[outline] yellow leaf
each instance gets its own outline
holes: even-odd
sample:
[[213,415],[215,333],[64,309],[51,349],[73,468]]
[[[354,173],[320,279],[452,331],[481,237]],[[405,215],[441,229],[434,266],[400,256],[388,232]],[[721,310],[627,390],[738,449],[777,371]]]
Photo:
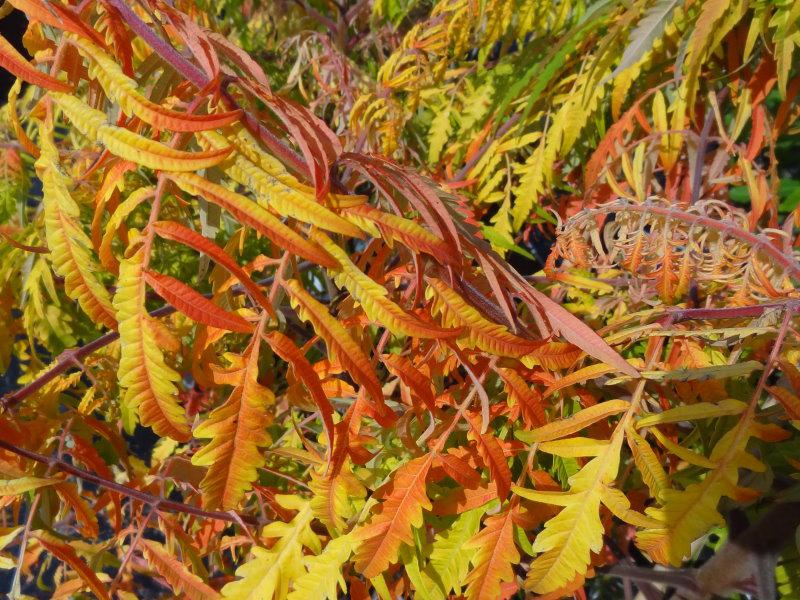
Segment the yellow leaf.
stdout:
[[348,591],[342,574],[342,570],[356,546],[351,536],[347,535],[330,540],[321,554],[317,556],[308,556],[303,559],[307,572],[297,578],[294,582],[292,592],[288,595],[287,600],[335,600],[339,597],[338,588],[344,593]]
[[[185,410],[178,402],[176,382],[180,380],[180,375],[167,365],[154,331],[153,320],[147,313],[145,306],[146,288],[143,272],[144,250],[141,246],[121,262],[118,285],[113,302],[119,321],[120,347],[119,384],[123,391],[122,402],[124,424],[132,432],[137,414],[143,425],[151,426],[158,435],[170,437],[179,441],[186,441],[191,437]],[[138,232],[131,230],[131,246],[136,247]]]
[[59,107],[75,126],[80,131],[91,140],[100,142],[113,154],[124,159],[155,170],[172,171],[193,171],[211,167],[221,162],[231,152],[231,147],[212,150],[205,152],[188,152],[174,149],[161,143],[144,137],[123,128],[108,124],[104,113],[92,108],[73,96],[54,92],[50,95]]
[[19,477],[21,478],[0,480],[0,496],[14,496],[46,486],[53,485],[60,482],[62,480],[51,478],[27,477]]
[[316,231],[313,237],[333,258],[341,267],[333,269],[335,284],[347,289],[355,300],[360,303],[369,319],[386,327],[390,332],[418,338],[449,338],[460,334],[459,330],[444,329],[432,323],[426,323],[405,311],[387,297],[388,291],[360,270],[350,259],[348,253],[323,233]]
[[636,432],[632,427],[628,426],[625,432],[635,463],[641,474],[643,480],[648,487],[652,496],[658,499],[662,491],[668,487],[668,477],[661,464],[659,459],[647,441]]
[[232,600],[271,600],[275,598],[283,599],[287,596],[290,585],[305,575],[303,547],[307,547],[317,552],[320,552],[320,541],[311,528],[313,514],[308,503],[299,498],[292,506],[299,507],[299,511],[289,523],[274,522],[265,527],[262,537],[279,539],[270,549],[259,547],[252,547],[253,558],[245,563],[236,570],[237,580],[225,585],[222,590],[223,597]]
[[671,441],[655,426],[651,431],[658,441],[666,450],[690,464],[704,468],[715,468],[716,464],[703,456],[689,449],[683,447]]
[[636,422],[636,429],[659,424],[671,423],[724,416],[741,414],[747,407],[746,403],[733,399],[729,399],[716,403],[704,402],[672,408],[659,413],[645,414]]
[[41,154],[36,163],[37,172],[42,180],[46,238],[55,271],[64,278],[65,289],[70,298],[77,300],[82,309],[96,322],[114,330],[117,324],[109,293],[96,274],[100,269],[91,250],[92,243],[80,224],[80,210],[70,192],[74,182],[60,169],[58,152],[52,139],[53,131],[49,123],[41,127]]
[[526,443],[544,442],[558,439],[579,431],[603,419],[627,410],[631,406],[628,401],[619,399],[602,402],[582,410],[567,418],[554,421],[532,431],[516,431],[514,436]]
[[591,365],[577,370],[560,379],[549,386],[543,393],[543,397],[546,398],[559,390],[586,380],[593,379],[617,371],[615,367],[601,363],[599,364]]
[[608,440],[600,440],[582,437],[575,437],[560,440],[541,442],[538,447],[539,451],[563,457],[579,457],[596,456],[606,450],[609,444]]

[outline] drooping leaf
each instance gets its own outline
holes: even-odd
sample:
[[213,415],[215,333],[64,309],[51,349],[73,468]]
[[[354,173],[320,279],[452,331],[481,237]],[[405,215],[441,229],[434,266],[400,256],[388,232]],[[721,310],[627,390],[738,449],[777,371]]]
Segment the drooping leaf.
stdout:
[[42,126],[41,155],[35,164],[42,180],[45,215],[45,232],[50,253],[57,272],[65,278],[65,288],[69,296],[77,300],[84,311],[94,320],[111,329],[115,329],[117,324],[109,293],[96,276],[99,267],[91,249],[91,242],[81,227],[79,219],[80,210],[70,193],[71,181],[63,172],[59,165],[58,153],[52,139],[52,127]]
[[327,252],[286,225],[268,211],[246,197],[225,188],[193,173],[171,174],[171,178],[183,191],[196,196],[200,196],[228,211],[244,225],[250,226],[273,241],[277,246],[323,266],[333,268],[338,266],[336,260]]
[[95,572],[78,554],[67,542],[49,533],[40,531],[35,534],[36,539],[46,550],[62,561],[68,564],[75,571],[94,594],[101,600],[110,600],[105,587],[98,578]]
[[159,295],[184,314],[199,323],[212,327],[243,333],[251,333],[254,329],[253,325],[238,315],[221,308],[197,292],[189,286],[167,275],[160,274],[149,270],[143,270],[145,280]]
[[17,77],[25,81],[46,89],[58,92],[69,92],[73,90],[72,86],[49,75],[37,69],[30,63],[2,36],[0,36],[0,66],[7,70]]

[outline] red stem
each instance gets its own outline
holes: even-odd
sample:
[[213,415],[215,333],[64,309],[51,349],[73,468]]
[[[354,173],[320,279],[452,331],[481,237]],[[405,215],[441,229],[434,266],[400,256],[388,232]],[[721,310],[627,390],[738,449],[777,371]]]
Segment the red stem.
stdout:
[[25,458],[35,461],[79,478],[83,480],[140,501],[159,510],[194,515],[198,517],[234,523],[241,521],[253,525],[259,525],[260,521],[256,517],[248,515],[234,515],[228,512],[216,511],[208,511],[192,505],[169,500],[111,481],[82,469],[55,457],[50,457],[33,451],[18,447],[0,437],[0,447]]
[[[117,9],[131,30],[147,42],[155,52],[169,64],[182,76],[200,90],[207,88],[209,81],[205,74],[196,66],[182,55],[167,41],[163,39],[150,27],[136,15],[124,0],[108,0],[109,3]],[[233,110],[240,109],[244,111],[243,119],[246,127],[261,139],[272,153],[300,175],[308,178],[309,170],[304,160],[258,122],[257,118],[238,104],[232,96],[222,87],[222,97],[228,109]]]

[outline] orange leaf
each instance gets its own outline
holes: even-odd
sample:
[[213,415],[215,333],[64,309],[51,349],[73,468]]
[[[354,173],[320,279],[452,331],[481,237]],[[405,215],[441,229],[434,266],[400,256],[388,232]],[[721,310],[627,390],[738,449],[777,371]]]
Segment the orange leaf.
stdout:
[[601,363],[582,368],[560,379],[546,389],[543,394],[543,398],[547,398],[557,391],[574,384],[587,380],[594,379],[601,376],[615,371],[616,367]]
[[481,424],[469,415],[467,417],[470,422],[471,430],[468,436],[475,441],[478,452],[489,471],[491,478],[497,485],[497,496],[502,501],[509,493],[512,481],[512,475],[507,463],[503,449],[496,438],[490,434],[481,434]]
[[566,369],[572,366],[577,359],[584,353],[584,352],[570,343],[551,341],[544,343],[532,351],[530,355],[536,362],[544,368],[552,371],[560,369]]
[[145,270],[144,275],[146,281],[159,295],[176,308],[196,322],[212,327],[243,333],[251,333],[254,329],[253,325],[234,313],[229,312],[221,308],[185,284],[172,277]]
[[399,240],[407,247],[418,252],[424,252],[430,255],[442,263],[457,264],[459,260],[458,254],[443,240],[412,220],[378,210],[368,205],[364,204],[359,206],[347,209],[346,214],[353,215],[367,220],[375,224],[384,238],[390,241]]
[[210,240],[202,235],[173,221],[158,221],[152,225],[155,233],[164,238],[182,243],[206,255],[233,275],[252,296],[254,300],[266,310],[270,315],[275,316],[273,305],[263,293],[261,289],[235,261],[232,257]]
[[327,308],[306,292],[297,280],[283,281],[283,286],[289,294],[293,305],[301,318],[312,323],[317,334],[321,336],[326,343],[331,361],[340,363],[355,381],[364,387],[377,406],[385,424],[391,424],[394,420],[394,416],[385,404],[382,389],[369,360],[341,323],[330,315]]
[[778,400],[791,420],[800,420],[800,398],[789,390],[788,389],[776,386],[772,386],[767,388],[770,394]]
[[317,373],[301,351],[290,338],[277,331],[273,331],[263,336],[270,345],[275,353],[290,364],[295,374],[304,384],[309,391],[320,413],[328,440],[329,447],[333,447],[334,439],[334,429],[332,417],[333,408],[324,391]]
[[272,420],[272,414],[267,408],[274,403],[274,394],[267,388],[258,383],[258,365],[260,345],[260,334],[253,337],[243,356],[237,357],[231,369],[226,374],[235,387],[226,401],[211,412],[208,419],[195,428],[194,435],[198,438],[207,438],[211,440],[193,455],[191,464],[210,467],[200,485],[203,495],[203,505],[210,508],[221,507],[224,511],[237,508],[244,495],[258,478],[258,468],[264,465],[265,459],[259,448],[269,445],[271,439],[266,429]]
[[42,531],[33,534],[46,550],[62,561],[66,563],[75,571],[92,591],[100,600],[110,600],[105,588],[89,565],[83,560],[69,544],[50,534]]
[[547,421],[541,394],[533,390],[523,378],[514,369],[500,368],[497,371],[504,383],[506,392],[510,399],[518,404],[525,423],[529,427],[536,427],[544,425]]
[[169,583],[176,595],[191,600],[212,600],[220,597],[219,593],[204,582],[196,575],[190,572],[183,563],[168,553],[161,544],[150,540],[141,540],[144,554],[149,564]]
[[67,482],[55,484],[54,488],[64,504],[72,508],[81,533],[85,538],[93,538],[97,536],[99,532],[99,528],[96,514],[79,494],[74,484]]
[[0,34],[0,66],[19,78],[32,84],[45,89],[62,92],[70,92],[73,90],[72,86],[38,70],[30,63]]
[[430,510],[432,506],[425,492],[425,481],[433,460],[433,453],[412,460],[398,468],[392,475],[388,484],[381,489],[386,500],[378,506],[369,522],[353,531],[353,539],[362,541],[355,553],[355,568],[367,578],[374,578],[387,569],[389,565],[397,560],[401,543],[414,545],[413,528],[421,526],[423,521],[423,509]]
[[465,487],[461,488],[457,488],[449,494],[437,500],[432,509],[435,514],[440,516],[461,514],[466,511],[482,506],[498,497],[496,482],[491,481],[472,488]]
[[466,488],[476,488],[482,484],[482,480],[479,474],[465,461],[453,454],[448,453],[437,455],[434,467],[440,467],[445,474],[449,476],[462,486]]
[[387,354],[382,357],[383,362],[389,370],[392,373],[399,377],[402,383],[407,386],[411,390],[412,396],[416,396],[425,406],[429,410],[433,411],[435,408],[435,401],[430,378],[426,376],[413,365],[409,359],[404,356],[397,354]]
[[71,7],[65,7],[59,2],[46,2],[46,6],[41,0],[9,0],[9,4],[15,8],[25,13],[29,21],[38,21],[64,31],[68,31],[91,39],[100,46],[105,46],[102,36],[88,25],[81,21]]
[[503,582],[513,581],[515,577],[513,567],[521,558],[515,546],[513,535],[514,520],[511,508],[487,518],[482,529],[465,544],[465,548],[476,548],[476,553],[472,561],[474,567],[467,577],[468,586],[466,595],[469,600],[496,600],[501,594],[501,586]]

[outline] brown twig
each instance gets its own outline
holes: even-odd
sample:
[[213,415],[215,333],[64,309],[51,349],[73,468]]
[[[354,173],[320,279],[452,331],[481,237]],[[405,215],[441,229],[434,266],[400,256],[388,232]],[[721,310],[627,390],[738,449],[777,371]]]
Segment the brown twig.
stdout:
[[[0,397],[0,412],[13,407],[76,364],[77,361],[114,342],[119,338],[119,332],[113,331],[101,336],[79,348],[65,351],[58,358],[53,367],[26,385],[10,393]],[[172,305],[168,304],[150,312],[149,316],[156,318],[167,316],[177,311]],[[274,280],[274,276],[270,276],[255,282],[261,286],[270,285]],[[304,270],[314,265],[308,261],[304,261],[297,265],[297,270]],[[231,291],[236,294],[245,293],[244,289],[236,285]],[[212,297],[209,293],[205,297]]]
[[715,319],[727,319],[750,318],[761,316],[768,310],[781,309],[788,311],[789,313],[800,312],[800,299],[789,299],[785,300],[748,306],[744,306],[717,308],[675,308],[668,311],[675,322],[686,320]]
[[464,180],[469,172],[480,160],[489,149],[493,143],[507,133],[519,120],[521,116],[520,113],[515,113],[500,127],[492,138],[486,141],[483,145],[467,162],[456,174],[451,182],[459,182]]
[[240,520],[251,525],[260,525],[260,520],[253,516],[247,515],[239,515],[239,520],[228,512],[204,510],[195,506],[170,500],[109,480],[90,472],[86,471],[56,457],[43,455],[34,451],[19,447],[5,440],[0,437],[0,448],[34,461],[47,465],[51,468],[65,473],[136,500],[160,510],[177,513],[190,514],[202,518],[236,523]]

